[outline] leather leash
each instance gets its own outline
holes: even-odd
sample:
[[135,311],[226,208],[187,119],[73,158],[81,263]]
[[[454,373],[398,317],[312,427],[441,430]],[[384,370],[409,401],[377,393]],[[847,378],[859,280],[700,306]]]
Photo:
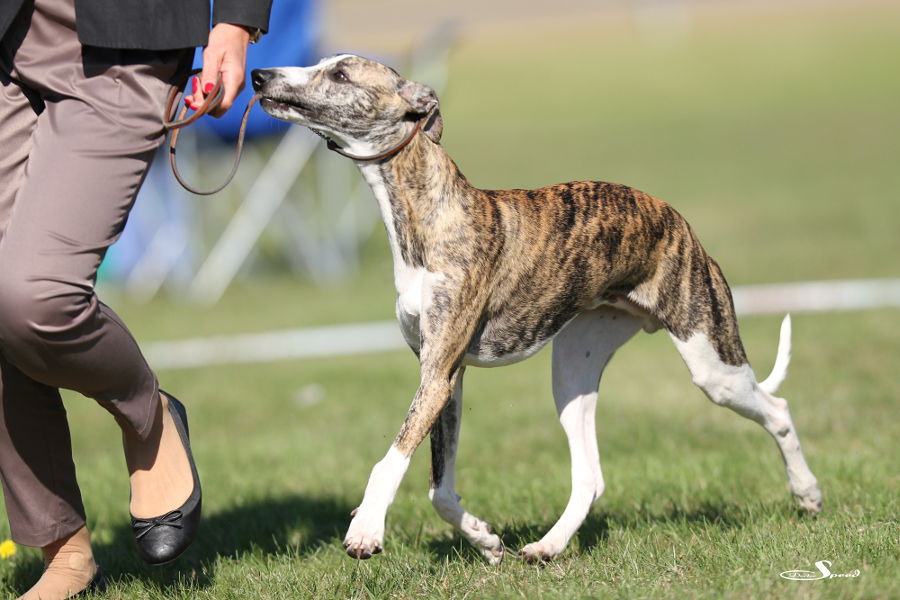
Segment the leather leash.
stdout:
[[[210,190],[200,190],[187,183],[179,172],[176,162],[176,149],[178,135],[181,129],[194,122],[202,116],[210,113],[218,107],[224,95],[224,88],[220,73],[213,88],[206,96],[203,103],[196,111],[188,116],[189,109],[186,105],[178,112],[178,104],[182,102],[183,94],[180,87],[175,88],[170,92],[163,122],[164,129],[171,132],[169,143],[169,160],[174,177],[186,190],[198,195],[212,195],[224,189],[232,180],[236,173],[241,156],[248,119],[251,107],[259,99],[259,95],[254,95],[248,103],[243,114],[239,131],[234,159],[231,170],[222,184]],[[200,72],[197,68],[190,72],[185,83]]]
[[[179,171],[176,162],[176,151],[178,135],[181,129],[216,109],[221,102],[224,95],[221,74],[219,74],[213,89],[206,96],[202,105],[188,116],[189,109],[186,105],[178,112],[178,104],[182,101],[183,93],[180,86],[171,90],[167,103],[163,124],[165,129],[171,132],[169,143],[169,160],[174,177],[186,190],[198,195],[212,195],[222,190],[231,182],[237,171],[243,147],[245,134],[250,110],[254,103],[260,99],[260,94],[254,95],[247,104],[243,114],[238,134],[234,160],[230,171],[223,183],[211,190],[200,190],[187,183]],[[363,162],[372,162],[391,157],[407,146],[421,129],[435,116],[436,109],[433,109],[417,120],[413,129],[402,141],[388,150],[374,155],[364,156],[355,155],[345,151],[323,133],[313,130],[318,135],[326,140],[328,149],[353,160]],[[199,73],[200,69],[195,69],[188,74],[186,82]]]

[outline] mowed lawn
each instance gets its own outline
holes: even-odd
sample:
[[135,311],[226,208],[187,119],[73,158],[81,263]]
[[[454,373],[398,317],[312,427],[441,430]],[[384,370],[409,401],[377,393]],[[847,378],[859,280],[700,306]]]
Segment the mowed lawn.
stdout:
[[[108,415],[75,394],[67,397],[79,473],[99,560],[110,577],[109,598],[307,599],[374,598],[900,598],[898,367],[900,356],[900,310],[794,315],[794,361],[780,393],[787,398],[809,462],[825,495],[825,509],[815,519],[794,509],[775,444],[760,427],[710,403],[695,387],[666,334],[640,335],[616,355],[602,381],[597,431],[607,489],[566,552],[548,566],[526,565],[514,551],[544,534],[563,510],[569,493],[569,457],[550,394],[549,352],[504,370],[468,370],[457,481],[464,506],[493,525],[509,549],[500,567],[488,567],[429,506],[427,444],[417,453],[388,517],[385,553],[363,563],[346,558],[340,543],[370,471],[395,436],[419,379],[411,352],[160,372],[162,385],[188,404],[194,449],[204,486],[204,522],[200,537],[180,562],[158,569],[143,566],[132,550],[127,518],[128,484],[115,425]],[[707,22],[681,36],[648,37],[593,24],[465,39],[451,61],[450,87],[442,99],[446,146],[472,182],[483,187],[532,187],[570,179],[599,179],[631,184],[669,201],[687,216],[733,285],[796,280],[900,276],[900,79],[899,10],[887,9]],[[163,298],[144,306],[107,294],[141,341],[391,318],[393,297],[386,244],[381,233],[371,240],[361,272],[350,281],[319,289],[292,278],[247,278],[211,310]],[[743,340],[760,379],[768,374],[775,354],[780,316],[741,318]],[[0,594],[13,598],[40,575],[39,553],[21,548],[0,563]],[[778,577],[783,570],[810,570],[824,559],[836,575],[859,571],[859,577],[793,582]],[[9,537],[6,521],[0,521],[0,541]]]

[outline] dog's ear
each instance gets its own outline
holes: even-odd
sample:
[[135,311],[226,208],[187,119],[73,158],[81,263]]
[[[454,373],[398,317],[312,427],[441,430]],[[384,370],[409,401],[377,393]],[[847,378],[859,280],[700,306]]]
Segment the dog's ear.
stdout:
[[438,99],[434,91],[429,87],[419,83],[405,80],[398,90],[400,97],[404,99],[410,107],[411,111],[417,114],[426,114],[438,106]]
[[442,135],[443,123],[439,108],[439,101],[433,89],[420,83],[406,81],[400,86],[399,94],[407,103],[415,114],[423,115],[433,112],[433,114],[423,126],[423,131],[433,142],[438,143]]
[[433,114],[424,125],[422,130],[427,137],[435,143],[439,143],[442,135],[443,126],[443,122],[441,114],[439,110],[435,110]]

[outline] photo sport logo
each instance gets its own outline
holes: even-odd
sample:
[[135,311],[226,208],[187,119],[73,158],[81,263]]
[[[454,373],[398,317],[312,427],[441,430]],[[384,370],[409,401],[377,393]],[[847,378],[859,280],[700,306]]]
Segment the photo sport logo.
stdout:
[[791,580],[800,581],[806,581],[839,578],[852,578],[859,577],[861,572],[858,568],[848,573],[839,574],[831,572],[829,568],[832,564],[832,561],[826,560],[816,561],[815,566],[819,572],[803,570],[791,570],[780,573],[780,577]]

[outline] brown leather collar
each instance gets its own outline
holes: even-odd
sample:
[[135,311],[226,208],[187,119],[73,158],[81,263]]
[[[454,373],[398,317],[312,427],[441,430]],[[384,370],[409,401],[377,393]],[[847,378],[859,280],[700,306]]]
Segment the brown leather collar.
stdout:
[[374,155],[362,156],[352,154],[345,151],[341,148],[332,140],[320,132],[316,131],[315,133],[326,140],[328,149],[355,161],[366,162],[372,162],[382,160],[391,157],[399,152],[409,144],[414,139],[416,135],[432,118],[435,114],[437,110],[433,109],[422,116],[415,122],[415,126],[411,132],[400,142],[396,145],[388,150]]

